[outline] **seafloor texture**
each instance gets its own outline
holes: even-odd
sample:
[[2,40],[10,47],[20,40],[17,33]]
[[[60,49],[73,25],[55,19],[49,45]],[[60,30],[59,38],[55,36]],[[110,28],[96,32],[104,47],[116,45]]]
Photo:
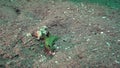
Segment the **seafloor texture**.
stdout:
[[[118,0],[93,0],[89,1],[85,0],[84,1],[80,0],[0,0],[0,68],[120,68],[120,1]],[[44,49],[39,42],[34,38],[27,36],[30,33],[35,30],[44,25],[46,25],[47,26],[50,33],[59,37],[59,39],[55,42],[54,46],[56,46],[55,56],[50,56],[45,54]]]

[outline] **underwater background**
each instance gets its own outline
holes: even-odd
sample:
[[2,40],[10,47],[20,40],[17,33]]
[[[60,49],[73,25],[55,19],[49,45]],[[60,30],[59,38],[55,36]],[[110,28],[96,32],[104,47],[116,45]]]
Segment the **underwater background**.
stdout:
[[0,68],[120,68],[120,0],[0,0]]

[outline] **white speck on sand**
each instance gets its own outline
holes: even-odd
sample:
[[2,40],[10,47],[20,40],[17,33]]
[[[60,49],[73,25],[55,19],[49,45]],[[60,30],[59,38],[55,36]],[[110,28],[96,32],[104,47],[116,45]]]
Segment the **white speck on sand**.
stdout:
[[103,34],[105,32],[100,32],[100,34]]
[[103,16],[102,18],[105,19],[107,17]]
[[58,61],[55,61],[56,64],[58,64]]
[[116,61],[114,62],[119,64],[120,62],[118,60],[114,60]]

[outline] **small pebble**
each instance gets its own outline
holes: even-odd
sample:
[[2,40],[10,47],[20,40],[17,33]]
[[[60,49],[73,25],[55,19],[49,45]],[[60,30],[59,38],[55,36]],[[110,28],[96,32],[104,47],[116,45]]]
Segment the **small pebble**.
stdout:
[[31,33],[27,33],[26,35],[27,37],[31,36]]
[[106,42],[107,46],[110,47],[111,46],[109,42]]
[[68,58],[71,59],[70,55]]
[[120,57],[120,55],[117,55],[117,57]]
[[66,8],[69,10],[71,8]]
[[115,53],[112,53],[113,56]]
[[111,32],[109,30],[106,32]]
[[118,60],[114,60],[116,61],[114,62],[119,64],[120,62]]
[[56,49],[59,49],[59,47],[56,47]]
[[105,32],[100,32],[100,34],[103,34]]
[[102,18],[105,19],[107,17],[103,16]]
[[68,12],[64,11],[64,14]]
[[97,48],[96,48],[91,51],[95,51],[99,49]]
[[120,42],[120,39],[116,40],[119,42]]
[[65,50],[69,49],[71,47],[66,47]]
[[39,55],[42,57],[44,55]]
[[66,51],[68,48],[65,48]]
[[71,18],[74,20],[75,20],[75,18]]
[[55,61],[56,64],[58,64],[58,61]]
[[91,23],[89,23],[89,26],[91,26]]
[[89,37],[86,41],[90,41]]

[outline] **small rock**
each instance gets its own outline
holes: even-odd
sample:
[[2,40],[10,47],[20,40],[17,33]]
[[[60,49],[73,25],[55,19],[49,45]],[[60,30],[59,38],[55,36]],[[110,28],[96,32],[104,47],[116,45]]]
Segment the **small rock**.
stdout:
[[68,58],[71,59],[70,55]]
[[75,20],[75,18],[71,18],[74,20]]
[[31,36],[31,33],[27,33],[26,35],[27,37]]
[[64,11],[64,14],[68,12]]
[[69,10],[71,8],[68,7],[67,9]]
[[105,32],[100,32],[100,34],[103,34]]
[[110,47],[111,46],[109,42],[106,42],[107,46]]
[[89,37],[86,41],[88,41],[86,42],[90,41]]
[[110,30],[106,31],[109,32],[110,32]]
[[105,19],[107,17],[103,16],[102,18]]
[[68,48],[65,48],[66,51]]
[[58,61],[55,61],[56,64],[58,64]]
[[119,42],[120,42],[120,39],[116,40]]
[[60,49],[60,47],[56,47],[56,49]]
[[39,55],[42,57],[44,55]]
[[118,60],[114,60],[116,61],[114,62],[119,64],[120,62]]

